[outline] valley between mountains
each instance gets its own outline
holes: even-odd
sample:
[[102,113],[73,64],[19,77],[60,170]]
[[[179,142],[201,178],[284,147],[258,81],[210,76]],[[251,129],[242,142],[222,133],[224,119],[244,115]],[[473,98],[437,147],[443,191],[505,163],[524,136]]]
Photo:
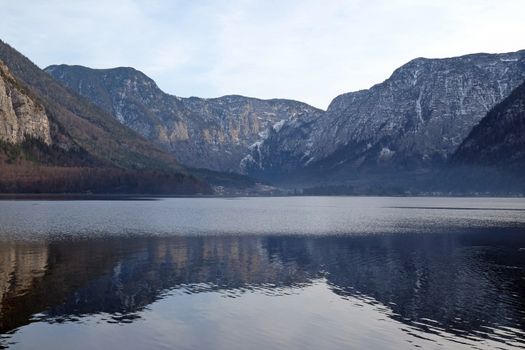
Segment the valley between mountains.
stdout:
[[214,98],[180,97],[163,92],[150,77],[133,68],[94,69],[80,66],[54,65],[42,70],[6,43],[0,42],[0,192],[65,192],[195,194],[210,194],[225,187],[248,192],[258,182],[279,193],[340,194],[521,194],[525,189],[525,89],[525,50],[500,54],[477,54],[441,59],[416,58],[395,70],[390,77],[367,90],[346,93],[336,97],[325,111],[297,101],[282,99],[265,100],[235,95]]

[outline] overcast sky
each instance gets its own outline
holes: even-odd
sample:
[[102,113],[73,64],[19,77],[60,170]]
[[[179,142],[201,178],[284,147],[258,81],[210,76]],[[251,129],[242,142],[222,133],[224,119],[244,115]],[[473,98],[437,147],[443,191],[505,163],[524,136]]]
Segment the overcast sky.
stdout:
[[525,49],[525,0],[260,0],[256,1],[240,0],[91,0],[87,1],[55,0],[1,0],[0,38],[9,43],[43,68],[51,64],[66,63],[101,68],[133,66],[153,78],[164,91],[180,96],[214,97],[229,94],[239,94],[263,98],[275,97],[297,99],[324,109],[334,97],[341,93],[367,88],[386,79],[394,69],[415,57],[447,57],[476,52],[505,52]]

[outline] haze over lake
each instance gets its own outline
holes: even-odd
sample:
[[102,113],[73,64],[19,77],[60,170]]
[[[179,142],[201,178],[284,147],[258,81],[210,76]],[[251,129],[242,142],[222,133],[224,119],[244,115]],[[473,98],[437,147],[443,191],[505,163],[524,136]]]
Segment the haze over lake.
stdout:
[[183,198],[152,200],[38,201],[0,201],[0,347],[16,349],[146,349],[321,349],[403,349],[420,347],[426,349],[508,349],[525,348],[525,200],[489,198],[286,197],[282,198]]

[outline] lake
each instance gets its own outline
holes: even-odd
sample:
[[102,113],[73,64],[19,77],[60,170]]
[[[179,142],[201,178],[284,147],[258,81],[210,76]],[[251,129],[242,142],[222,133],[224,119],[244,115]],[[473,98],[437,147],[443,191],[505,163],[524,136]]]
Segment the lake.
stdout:
[[19,349],[384,349],[525,349],[525,198],[284,197],[280,198],[187,198],[123,200],[0,200],[0,348]]

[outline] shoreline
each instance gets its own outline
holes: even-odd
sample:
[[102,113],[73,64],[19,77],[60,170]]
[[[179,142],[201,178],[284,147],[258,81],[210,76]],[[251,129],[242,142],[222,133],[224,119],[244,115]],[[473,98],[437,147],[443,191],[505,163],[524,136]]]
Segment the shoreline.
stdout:
[[240,194],[234,195],[203,195],[199,194],[193,195],[159,194],[94,194],[72,193],[63,193],[59,194],[49,193],[0,193],[0,201],[16,200],[25,201],[37,200],[44,201],[80,201],[99,200],[108,201],[113,200],[136,201],[152,201],[173,198],[246,198],[273,198],[296,197],[358,197],[371,198],[375,197],[380,198],[398,197],[403,198],[494,198],[525,198],[525,196],[521,195],[481,194],[477,195],[473,194],[436,194],[386,195],[292,195],[266,195],[262,194],[250,195],[248,194],[244,195]]

